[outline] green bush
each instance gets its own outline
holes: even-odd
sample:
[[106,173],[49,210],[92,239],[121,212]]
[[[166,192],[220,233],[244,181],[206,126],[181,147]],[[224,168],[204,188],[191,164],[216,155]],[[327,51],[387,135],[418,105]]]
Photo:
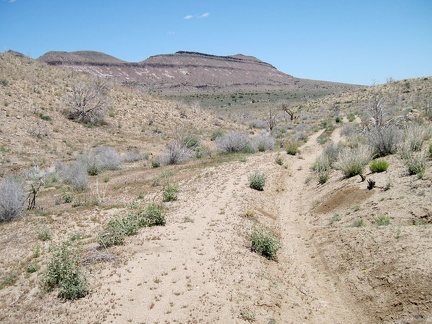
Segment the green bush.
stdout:
[[105,230],[99,236],[99,242],[101,246],[107,247],[121,245],[123,244],[126,237],[130,235],[136,234],[139,228],[137,216],[133,215],[128,215],[122,218],[120,217],[115,218],[109,221],[107,225]]
[[46,241],[51,240],[52,237],[51,232],[49,228],[45,226],[43,226],[39,228],[38,235],[38,239],[43,240],[41,241]]
[[285,146],[287,154],[291,155],[295,155],[299,153],[299,144],[294,142],[290,142],[285,145]]
[[99,244],[104,247],[122,245],[126,237],[137,233],[140,228],[156,226],[163,226],[167,223],[161,207],[150,203],[145,210],[138,209],[137,211],[132,212],[124,217],[118,217],[111,220],[107,225],[104,231],[99,234]]
[[263,173],[255,172],[253,174],[249,175],[249,187],[256,190],[261,191],[263,191],[266,179],[265,175]]
[[163,197],[163,201],[165,202],[169,202],[174,201],[178,199],[178,192],[179,190],[177,185],[172,184],[168,182],[163,187],[162,195]]
[[222,137],[224,134],[223,130],[219,129],[218,129],[214,131],[213,131],[211,135],[211,141],[213,141],[217,139],[218,137]]
[[51,257],[44,280],[45,285],[48,290],[52,290],[59,287],[59,297],[72,300],[84,297],[89,293],[88,283],[81,269],[80,260],[80,250],[70,242],[66,241],[59,245],[51,246]]
[[148,205],[145,211],[140,215],[139,219],[139,223],[140,227],[162,226],[166,225],[166,219],[162,211],[162,207],[158,205],[153,204],[149,204],[151,205]]
[[29,264],[27,267],[27,272],[29,273],[33,273],[37,271],[38,269],[38,267],[37,266],[33,264]]
[[186,135],[182,140],[183,144],[189,149],[194,149],[198,147],[200,143],[200,140],[198,136],[194,135]]
[[282,166],[283,164],[283,160],[281,156],[279,154],[275,159],[275,163]]
[[352,224],[353,227],[361,227],[365,226],[365,224],[363,220],[364,219],[358,218],[360,219],[356,219]]
[[328,170],[323,170],[318,172],[318,183],[322,185],[323,184],[325,184],[328,180],[330,176],[330,171]]
[[160,167],[160,162],[158,158],[156,158],[152,160],[151,163],[153,168],[157,168]]
[[371,161],[369,167],[372,173],[378,173],[383,172],[387,170],[389,165],[388,162],[382,159],[375,159]]
[[417,175],[418,178],[421,179],[423,178],[426,170],[426,160],[423,154],[411,154],[405,161],[407,167],[410,175]]
[[387,215],[381,215],[375,219],[375,224],[378,226],[386,226],[390,224],[390,217]]
[[251,235],[251,247],[252,251],[257,253],[265,257],[270,260],[275,260],[277,253],[281,246],[280,242],[272,230],[266,227],[263,226],[259,227],[255,227]]

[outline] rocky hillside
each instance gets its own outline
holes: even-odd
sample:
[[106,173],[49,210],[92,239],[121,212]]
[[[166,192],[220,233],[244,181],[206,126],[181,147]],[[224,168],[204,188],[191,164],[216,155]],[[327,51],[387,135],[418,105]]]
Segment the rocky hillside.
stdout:
[[358,86],[345,84],[296,78],[279,71],[273,66],[254,57],[239,54],[231,56],[218,56],[200,53],[181,51],[171,54],[153,56],[141,62],[135,63],[125,62],[103,53],[88,51],[81,51],[77,52],[49,52],[37,59],[52,65],[60,65],[78,71],[88,72],[98,76],[109,77],[121,84],[131,85],[141,87],[148,91],[163,92],[223,90],[228,89],[258,90],[293,89],[331,89],[335,91],[352,89]]

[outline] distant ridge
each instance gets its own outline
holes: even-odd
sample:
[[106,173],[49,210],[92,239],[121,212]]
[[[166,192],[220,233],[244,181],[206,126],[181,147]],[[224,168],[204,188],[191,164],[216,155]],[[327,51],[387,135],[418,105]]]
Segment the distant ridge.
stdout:
[[76,51],[72,52],[56,51],[50,51],[38,58],[39,61],[48,63],[52,65],[72,63],[87,63],[112,64],[127,63],[124,61],[104,53],[95,51]]
[[141,62],[127,62],[101,52],[91,51],[61,52],[57,50],[43,55],[37,60],[52,65],[59,65],[73,70],[85,72],[101,77],[110,78],[116,82],[124,85],[138,87],[153,92],[216,91],[225,89],[244,90],[250,89],[263,90],[313,88],[335,89],[335,91],[353,89],[356,85],[322,81],[307,80],[293,77],[278,70],[272,65],[254,57],[241,54],[223,56],[187,51],[181,51],[171,54],[154,55]]

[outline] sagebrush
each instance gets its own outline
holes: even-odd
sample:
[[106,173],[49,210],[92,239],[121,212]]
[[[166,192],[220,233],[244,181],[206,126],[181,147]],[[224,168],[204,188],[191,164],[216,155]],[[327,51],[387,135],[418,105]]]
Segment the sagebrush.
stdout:
[[0,221],[12,220],[21,216],[25,201],[27,197],[25,192],[23,182],[17,178],[12,176],[5,176],[0,183]]

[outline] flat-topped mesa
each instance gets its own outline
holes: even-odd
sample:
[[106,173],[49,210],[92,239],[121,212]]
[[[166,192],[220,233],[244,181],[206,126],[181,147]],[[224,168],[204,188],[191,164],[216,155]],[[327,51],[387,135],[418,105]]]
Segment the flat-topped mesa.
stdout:
[[212,91],[225,90],[257,90],[298,89],[306,87],[345,90],[354,86],[330,82],[299,79],[278,70],[273,66],[254,57],[241,54],[226,56],[221,56],[189,51],[181,51],[171,54],[164,54],[152,56],[141,62],[127,62],[106,54],[94,51],[78,51],[74,52],[49,52],[37,59],[51,65],[57,65],[77,71],[85,72],[101,77],[109,78],[120,84],[141,88],[147,91],[158,92]]
[[178,62],[199,63],[211,62],[217,66],[217,61],[221,62],[225,62],[246,63],[251,64],[264,65],[271,68],[276,69],[275,67],[268,63],[262,61],[252,56],[247,56],[242,54],[238,54],[229,56],[221,56],[202,53],[197,52],[183,51],[179,51],[173,54],[167,54],[155,55],[150,57],[141,63],[153,63],[153,61],[171,61],[177,59],[180,61]]

